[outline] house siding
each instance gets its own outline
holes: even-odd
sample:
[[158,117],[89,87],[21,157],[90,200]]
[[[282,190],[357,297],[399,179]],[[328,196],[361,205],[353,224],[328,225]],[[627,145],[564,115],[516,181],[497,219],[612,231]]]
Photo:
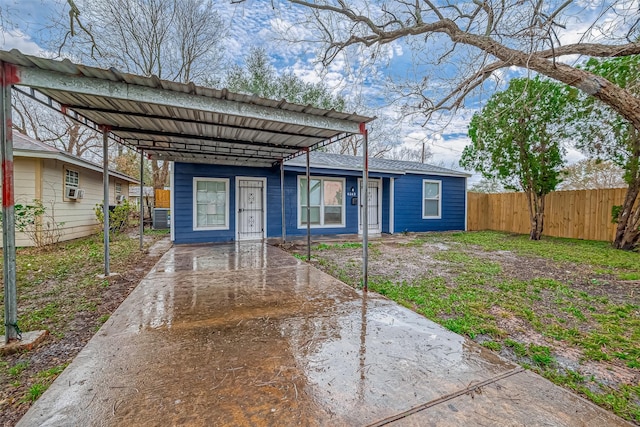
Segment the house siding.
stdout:
[[[414,232],[437,231],[464,230],[466,213],[465,198],[466,189],[465,178],[431,175],[407,174],[395,180],[395,196],[394,200],[395,208],[394,232],[410,231]],[[437,219],[422,219],[422,186],[423,180],[441,181],[441,217]]]
[[382,182],[382,233],[390,233],[389,225],[390,215],[389,216],[390,210],[389,206],[390,202],[390,179],[383,179]]
[[[280,237],[282,232],[282,214],[280,192],[280,171],[278,167],[268,168],[251,168],[228,166],[181,163],[174,163],[174,242],[179,243],[191,243],[222,242],[235,240],[236,209],[235,176],[267,178],[266,196],[267,220],[266,237]],[[193,230],[193,181],[194,177],[203,178],[220,178],[229,179],[229,230]],[[298,227],[298,199],[297,188],[299,176],[305,177],[303,173],[286,171],[285,176],[285,220],[287,236],[306,236],[306,226]],[[358,232],[357,205],[350,205],[350,197],[345,196],[345,227],[333,227],[311,228],[312,235],[335,234],[353,234]],[[347,192],[351,187],[357,188],[357,177],[345,177],[339,174],[327,174],[325,170],[314,171],[311,176],[320,176],[344,178]]]
[[[32,203],[33,199],[39,198],[45,207],[47,215],[52,215],[56,223],[63,223],[60,241],[64,241],[88,236],[99,231],[100,227],[95,215],[94,209],[97,204],[101,204],[103,199],[103,186],[102,173],[53,159],[44,159],[25,157],[16,157],[14,161],[14,186],[16,204],[27,204]],[[64,190],[65,168],[79,172],[79,187],[85,190],[84,198],[79,200],[68,200],[64,198]],[[128,182],[110,176],[109,184],[110,190],[110,203],[114,205],[115,182],[122,183],[122,194],[128,194]],[[16,246],[33,246],[33,242],[23,233],[16,231]]]
[[[280,237],[282,232],[282,224],[280,188],[280,167],[261,168],[181,163],[174,163],[173,195],[174,199],[173,210],[174,242],[180,244],[234,241],[236,237],[236,176],[266,178],[266,237]],[[461,177],[445,177],[433,175],[406,174],[395,176],[395,210],[394,231],[426,231],[463,230],[465,217],[465,179]],[[220,178],[229,180],[229,210],[228,229],[220,230],[193,230],[193,178]],[[348,194],[353,187],[357,194],[359,174],[347,174],[337,170],[311,168],[311,177],[332,177],[344,179],[345,185],[345,223],[343,227],[311,227],[311,235],[358,234],[358,205],[351,204],[351,198]],[[306,176],[304,172],[298,168],[285,171],[285,220],[287,237],[306,236],[307,229],[305,225],[298,227],[298,178]],[[440,219],[422,219],[422,183],[424,179],[437,180],[442,182],[442,215]],[[390,182],[388,175],[371,173],[371,178],[382,177],[382,232],[389,232]]]
[[[279,236],[281,220],[280,183],[280,173],[278,168],[253,168],[183,163],[174,163],[174,187],[173,191],[174,215],[172,219],[175,234],[174,238],[176,243],[196,243],[234,241],[236,216],[235,197],[236,187],[235,176],[267,178],[266,179],[267,236]],[[194,177],[203,178],[218,178],[229,179],[229,193],[228,220],[229,228],[225,230],[194,230],[193,217],[193,181]]]
[[[38,189],[37,182],[34,178],[39,173],[40,163],[39,159],[19,158],[14,158],[14,184],[15,204],[32,204],[33,200],[38,197],[39,187]],[[15,240],[16,246],[31,246],[31,241],[24,233],[16,231]],[[2,235],[0,228],[0,236]]]
[[[94,207],[103,201],[102,174],[95,171],[72,165],[56,160],[45,160],[45,167],[43,173],[43,202],[47,207],[54,201],[55,217],[57,222],[64,222],[63,228],[64,232],[61,240],[69,240],[87,236],[97,232],[100,228],[95,216]],[[79,175],[79,188],[84,189],[84,198],[77,200],[69,200],[64,197],[64,180],[66,168],[77,171]]]

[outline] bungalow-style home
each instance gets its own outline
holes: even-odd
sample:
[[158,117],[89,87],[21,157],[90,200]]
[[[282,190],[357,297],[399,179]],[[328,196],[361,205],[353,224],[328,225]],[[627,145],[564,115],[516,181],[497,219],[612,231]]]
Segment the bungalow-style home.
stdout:
[[[310,194],[307,198],[306,156],[297,157],[285,162],[284,185],[284,218],[287,237],[304,236],[307,232],[307,205],[310,205],[311,235],[362,234],[361,206],[367,206],[369,219],[369,234],[457,230],[466,230],[466,181],[469,174],[421,163],[373,158],[369,159],[369,201],[365,204],[360,201],[362,158],[314,151],[310,156]],[[172,171],[172,237],[175,243],[197,243],[261,239],[282,236],[281,170],[279,166],[260,168],[175,162]]]
[[[55,223],[64,223],[61,227],[62,234],[60,240],[68,240],[89,235],[98,231],[99,227],[94,210],[95,206],[103,202],[103,174],[102,167],[83,159],[65,152],[17,132],[13,132],[14,152],[14,186],[16,204],[31,204],[35,198],[41,200],[46,210],[46,214],[53,216]],[[128,197],[130,185],[137,184],[135,179],[115,171],[110,171],[109,184],[109,204],[114,205]],[[16,246],[33,246],[33,242],[23,233],[16,231]]]

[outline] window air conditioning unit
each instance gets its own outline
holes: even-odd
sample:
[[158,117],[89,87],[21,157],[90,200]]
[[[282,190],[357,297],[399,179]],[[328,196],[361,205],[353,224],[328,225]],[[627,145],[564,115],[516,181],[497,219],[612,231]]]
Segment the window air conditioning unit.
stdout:
[[125,200],[125,196],[123,195],[118,195],[116,198],[116,202],[120,203],[124,201]]
[[65,196],[66,198],[75,200],[81,198],[80,193],[83,193],[83,191],[76,187],[66,187]]
[[84,196],[85,190],[83,189],[77,189],[76,195],[77,197],[77,199],[82,199]]

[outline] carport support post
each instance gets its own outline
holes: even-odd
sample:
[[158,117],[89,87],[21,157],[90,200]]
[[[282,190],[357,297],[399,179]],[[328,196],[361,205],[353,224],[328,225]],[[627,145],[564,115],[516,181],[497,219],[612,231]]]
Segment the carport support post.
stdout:
[[365,124],[361,122],[360,127],[360,131],[363,135],[363,175],[362,184],[363,188],[362,193],[362,225],[363,247],[363,282],[362,286],[364,291],[368,291],[368,209],[368,131]]
[[281,196],[281,209],[282,215],[281,213],[282,227],[282,240],[284,244],[286,241],[286,234],[285,211],[285,204],[284,181],[284,175],[285,177],[284,168],[284,158],[281,162],[281,171],[280,169],[281,174],[280,178]]
[[13,65],[0,62],[1,83],[0,92],[0,113],[1,117],[0,154],[2,165],[2,215],[3,249],[4,308],[5,330],[5,344],[18,338],[17,315],[16,263],[15,228],[13,157],[11,94],[12,86],[12,78],[16,71]]
[[311,232],[310,219],[310,151],[308,147],[304,150],[306,150],[306,178],[307,186],[306,184],[307,202],[306,210],[307,226],[307,261],[310,261],[311,255],[311,237],[310,230]]
[[109,244],[109,185],[108,154],[108,138],[110,130],[109,126],[100,126],[103,133],[103,217],[104,221],[103,225],[104,241],[104,272],[105,278],[110,275]]
[[144,219],[143,193],[144,185],[144,150],[140,150],[140,195],[139,199],[140,205],[140,222],[139,226],[140,234],[139,242],[140,250],[144,249],[143,248]]

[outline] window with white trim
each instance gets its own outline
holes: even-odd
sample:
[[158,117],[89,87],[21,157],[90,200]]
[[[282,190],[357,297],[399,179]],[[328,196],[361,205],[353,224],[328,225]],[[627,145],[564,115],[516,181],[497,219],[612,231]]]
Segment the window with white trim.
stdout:
[[122,184],[117,182],[115,184],[115,191],[116,195],[120,195],[122,192]]
[[79,172],[67,169],[65,169],[65,186],[68,187],[78,188],[79,184]]
[[307,222],[307,204],[310,210],[309,214],[311,227],[344,227],[345,223],[345,195],[344,191],[345,185],[345,180],[338,178],[322,178],[314,177],[310,178],[309,204],[307,200],[307,181],[306,177],[299,177],[298,184],[298,227],[306,226]]
[[229,179],[205,178],[194,178],[193,186],[194,190],[194,208],[194,230],[204,230],[229,229]]
[[441,218],[441,181],[423,180],[423,209],[422,213],[423,219],[436,218],[434,219]]

